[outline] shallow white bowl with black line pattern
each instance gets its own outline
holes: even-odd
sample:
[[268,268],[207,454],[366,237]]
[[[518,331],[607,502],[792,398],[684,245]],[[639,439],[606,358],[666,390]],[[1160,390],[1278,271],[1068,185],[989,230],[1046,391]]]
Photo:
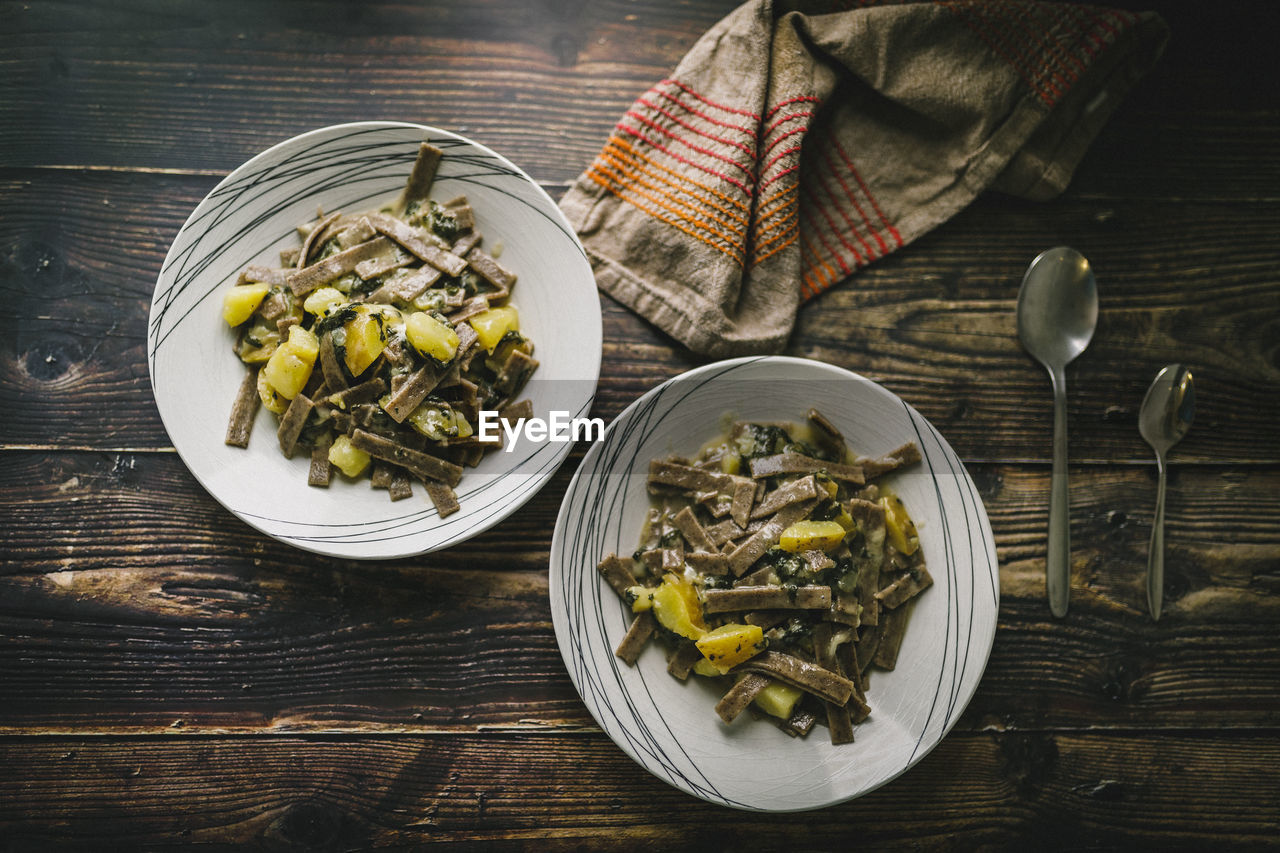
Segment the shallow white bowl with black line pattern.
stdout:
[[[880,385],[844,369],[816,361],[784,357],[751,357],[708,364],[664,382],[628,407],[588,451],[564,497],[553,538],[549,584],[554,629],[568,672],[594,719],[624,752],[661,780],[707,801],[746,810],[787,812],[817,808],[860,796],[894,779],[924,757],[952,728],[976,690],[992,646],[999,602],[998,564],[992,532],[979,492],[958,457],[938,431],[912,407]],[[934,585],[918,598],[893,672],[872,669],[867,697],[872,716],[855,729],[855,743],[833,747],[825,726],[816,726],[806,739],[793,738],[749,712],[726,726],[712,709],[726,686],[695,676],[682,683],[668,674],[662,646],[646,648],[633,669],[613,655],[632,615],[595,569],[607,553],[629,554],[637,547],[650,500],[645,486],[649,460],[674,454],[690,457],[725,428],[727,418],[801,423],[812,406],[834,422],[856,453],[876,456],[914,440],[922,450],[923,462],[885,477],[915,519]]]
[[266,534],[308,551],[359,559],[395,558],[441,549],[480,533],[514,512],[546,483],[571,450],[571,442],[523,443],[512,452],[489,453],[478,468],[466,470],[457,490],[460,512],[441,520],[419,484],[412,498],[392,503],[385,490],[373,490],[367,478],[352,482],[336,472],[328,490],[307,486],[308,457],[303,452],[287,460],[278,449],[273,415],[260,409],[247,450],[224,445],[226,422],[246,369],[232,351],[234,334],[221,317],[222,294],[248,264],[279,266],[279,251],[299,245],[296,226],[315,218],[317,210],[359,212],[395,199],[403,188],[424,138],[445,151],[431,195],[440,200],[464,193],[470,200],[487,248],[501,244],[501,259],[518,277],[510,302],[520,311],[521,331],[533,340],[540,365],[526,391],[539,418],[558,411],[585,418],[592,404],[601,364],[601,314],[592,272],[580,242],[550,197],[517,166],[484,146],[444,130],[402,122],[365,122],[322,128],[277,144],[233,171],[197,207],[175,238],[158,278],[149,316],[148,359],[154,396],[168,434],[185,464],[211,495],[241,519]]

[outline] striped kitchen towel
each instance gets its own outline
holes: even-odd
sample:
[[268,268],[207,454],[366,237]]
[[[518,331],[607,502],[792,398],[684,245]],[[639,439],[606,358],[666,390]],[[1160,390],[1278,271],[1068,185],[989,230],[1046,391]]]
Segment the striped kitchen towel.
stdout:
[[560,202],[589,252],[599,287],[695,351],[716,357],[778,351],[787,343],[799,305],[946,220],[988,188],[1035,199],[1049,199],[1064,189],[1085,150],[1126,91],[1155,63],[1168,33],[1159,16],[1090,6],[1016,0],[854,3],[753,0],[734,11],[700,39],[670,76],[639,97],[619,121],[603,150]]

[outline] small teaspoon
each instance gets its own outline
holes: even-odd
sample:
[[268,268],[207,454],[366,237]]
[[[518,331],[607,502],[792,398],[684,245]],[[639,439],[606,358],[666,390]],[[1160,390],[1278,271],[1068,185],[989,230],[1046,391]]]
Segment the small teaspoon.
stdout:
[[1156,506],[1149,549],[1147,576],[1147,593],[1149,609],[1154,621],[1161,616],[1164,575],[1164,517],[1167,474],[1166,454],[1189,430],[1195,415],[1195,397],[1193,379],[1190,370],[1180,364],[1172,364],[1163,368],[1158,374],[1145,395],[1139,415],[1140,434],[1156,453],[1158,468],[1158,486]]

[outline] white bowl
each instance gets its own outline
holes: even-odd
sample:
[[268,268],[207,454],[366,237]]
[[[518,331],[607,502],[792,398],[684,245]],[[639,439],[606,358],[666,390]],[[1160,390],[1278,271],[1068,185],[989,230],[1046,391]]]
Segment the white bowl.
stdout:
[[545,484],[572,448],[570,442],[519,443],[514,452],[489,453],[479,468],[467,469],[457,489],[460,511],[442,520],[419,486],[413,498],[391,503],[385,490],[371,490],[368,480],[352,482],[336,475],[328,490],[308,486],[306,454],[286,460],[277,447],[274,416],[259,410],[248,450],[223,444],[228,415],[246,369],[232,351],[233,333],[221,317],[221,294],[250,263],[278,266],[279,250],[298,245],[296,226],[314,218],[317,210],[359,212],[396,198],[406,183],[420,142],[426,139],[446,152],[431,194],[440,201],[464,192],[471,201],[486,247],[502,245],[502,263],[519,275],[510,301],[519,308],[522,331],[533,340],[540,365],[526,391],[539,417],[556,410],[585,417],[594,397],[601,359],[601,319],[597,291],[586,254],[554,202],[523,171],[493,151],[453,133],[419,125],[394,122],[366,122],[324,128],[284,141],[241,165],[208,194],[178,233],[161,270],[150,310],[148,357],[154,395],[167,432],[186,466],[215,499],[257,530],[308,551],[353,558],[394,558],[445,548],[487,529],[516,510]]
[[[978,685],[993,642],[999,599],[998,565],[992,532],[978,491],[951,447],[923,416],[882,386],[841,368],[806,359],[768,357],[723,360],[667,380],[627,408],[587,453],[566,494],[555,528],[550,563],[550,596],[555,633],[570,676],[594,719],[621,749],[658,778],[702,799],[740,809],[783,812],[816,808],[859,796],[897,777],[934,748],[960,716]],[[792,738],[766,722],[744,714],[729,727],[712,710],[724,687],[694,676],[684,684],[669,676],[661,649],[646,649],[633,669],[613,654],[632,616],[594,568],[607,553],[630,554],[637,545],[649,501],[645,484],[648,460],[669,454],[692,455],[723,428],[726,412],[742,419],[802,422],[812,406],[834,422],[857,453],[879,456],[912,439],[921,447],[923,463],[886,477],[917,522],[922,549],[935,583],[917,601],[894,672],[872,669],[867,697],[872,717],[855,729],[856,742],[834,747],[821,726],[804,739]]]

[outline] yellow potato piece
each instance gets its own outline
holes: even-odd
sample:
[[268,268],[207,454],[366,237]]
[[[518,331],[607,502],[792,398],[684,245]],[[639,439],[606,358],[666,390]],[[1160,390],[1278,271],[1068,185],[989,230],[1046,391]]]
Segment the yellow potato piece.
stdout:
[[281,396],[268,382],[264,370],[259,370],[257,378],[257,390],[264,408],[276,414],[282,414],[287,408],[289,401]]
[[794,553],[810,550],[818,550],[827,551],[833,549],[839,545],[847,532],[844,526],[837,521],[801,521],[792,525],[782,532],[778,544],[783,550]]
[[[258,364],[265,363],[275,351],[281,342],[279,334],[274,323],[269,324],[259,317],[251,325],[246,328],[245,333],[236,347],[236,352],[246,364]],[[259,342],[257,345],[250,343],[250,338]]]
[[292,326],[290,330],[289,339],[278,347],[268,360],[262,371],[269,385],[284,398],[291,400],[305,387],[311,375],[318,352],[319,346],[316,336],[311,332],[298,326]]
[[767,685],[754,699],[754,704],[766,713],[777,718],[785,720],[790,719],[798,702],[802,695],[802,690],[775,681]]
[[667,574],[660,585],[652,592],[652,610],[657,620],[662,626],[679,635],[695,641],[706,633],[705,624],[702,619],[701,606],[696,592],[688,581],[673,574]]
[[368,310],[365,306],[360,306],[358,315],[344,325],[346,334],[344,359],[347,367],[353,376],[359,376],[376,360],[385,347],[385,332],[381,313]]
[[816,477],[816,482],[818,487],[826,491],[829,498],[834,499],[837,497],[839,487],[837,483],[827,475],[819,473]]
[[257,309],[269,291],[270,287],[266,282],[234,286],[224,293],[223,306],[223,316],[227,323],[233,327],[238,326],[250,318]]
[[318,317],[324,317],[346,302],[349,298],[335,288],[329,287],[322,287],[309,294],[303,304],[304,310]]
[[761,627],[755,625],[727,624],[710,631],[697,640],[695,644],[706,660],[718,669],[722,673],[763,651],[767,646]]
[[[446,406],[427,401],[415,408],[404,421],[424,436],[436,441],[467,438],[473,434],[473,429],[463,414]],[[384,410],[389,403],[389,395],[382,400]]]
[[902,501],[895,495],[883,495],[879,502],[885,513],[886,531],[886,538],[892,546],[905,555],[913,555],[919,546],[917,530]]
[[300,326],[294,325],[289,328],[289,336],[286,344],[295,350],[302,359],[314,362],[319,353],[319,341],[315,333]]
[[628,597],[632,600],[631,607],[633,612],[641,612],[651,610],[653,606],[653,600],[650,589],[641,585],[637,585],[628,588]]
[[692,668],[693,673],[706,677],[719,677],[725,674],[704,658],[698,658]]
[[517,311],[513,306],[508,305],[488,309],[470,317],[467,321],[477,333],[478,341],[491,354],[508,331],[519,331],[519,320]]
[[349,437],[345,435],[339,435],[334,440],[330,447],[328,455],[329,461],[347,476],[354,478],[363,472],[368,466],[371,460],[368,454],[352,445]]
[[448,362],[455,356],[459,343],[459,338],[456,332],[451,326],[424,312],[415,312],[409,316],[405,322],[405,333],[410,344],[421,353],[440,362]]

